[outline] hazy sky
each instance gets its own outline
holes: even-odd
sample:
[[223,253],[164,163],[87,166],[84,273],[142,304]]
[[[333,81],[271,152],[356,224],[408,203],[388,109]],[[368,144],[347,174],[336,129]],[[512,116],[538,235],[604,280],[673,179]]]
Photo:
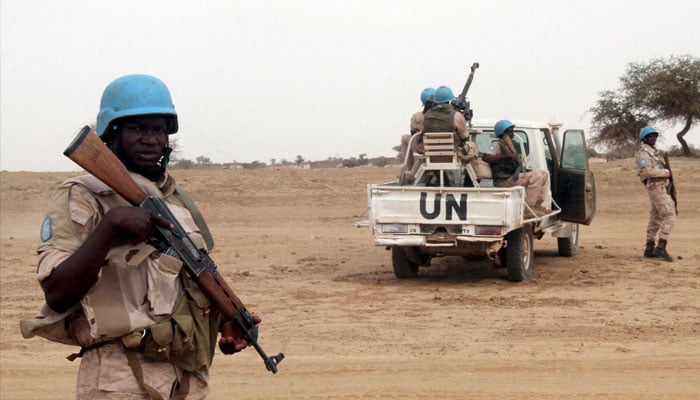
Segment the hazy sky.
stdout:
[[[474,61],[480,62],[469,96],[476,118],[548,120],[557,115],[567,127],[589,130],[590,112],[601,90],[616,89],[628,63],[681,54],[700,55],[700,1],[569,1],[565,0],[351,1],[120,0],[116,1],[58,0],[1,0],[0,5],[0,170],[78,170],[62,153],[82,125],[94,123],[103,88],[116,77],[133,73],[155,74],[169,86],[179,117],[180,158],[209,157],[213,162],[294,160],[298,154],[311,161],[337,157],[396,155],[392,148],[408,130],[410,115],[420,108],[419,92],[427,86],[449,85],[458,94]],[[686,136],[695,146],[700,145],[700,131],[696,128]],[[676,144],[672,132],[667,130],[661,148]]]

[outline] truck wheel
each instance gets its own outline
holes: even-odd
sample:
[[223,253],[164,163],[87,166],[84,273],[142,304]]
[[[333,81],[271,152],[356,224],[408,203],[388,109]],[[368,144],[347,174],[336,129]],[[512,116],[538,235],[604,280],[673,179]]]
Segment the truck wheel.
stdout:
[[394,272],[396,277],[400,279],[406,279],[411,278],[416,276],[418,271],[419,265],[413,262],[406,257],[404,250],[400,247],[394,246],[392,249],[392,264]]
[[517,282],[529,279],[531,277],[533,261],[533,234],[531,225],[527,224],[521,228],[510,232],[506,235],[506,260],[507,276],[509,280]]
[[571,237],[565,238],[557,238],[558,248],[558,254],[561,256],[569,257],[577,255],[579,235],[579,224],[575,223],[572,223],[572,230]]

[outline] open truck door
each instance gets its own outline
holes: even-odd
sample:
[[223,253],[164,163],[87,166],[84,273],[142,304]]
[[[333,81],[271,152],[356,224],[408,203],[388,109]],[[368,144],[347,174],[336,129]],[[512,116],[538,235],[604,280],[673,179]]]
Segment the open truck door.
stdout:
[[557,168],[555,191],[552,196],[562,209],[561,220],[587,225],[591,224],[596,208],[596,192],[594,176],[589,167],[587,149],[583,130],[566,130],[563,135],[560,157],[560,162]]

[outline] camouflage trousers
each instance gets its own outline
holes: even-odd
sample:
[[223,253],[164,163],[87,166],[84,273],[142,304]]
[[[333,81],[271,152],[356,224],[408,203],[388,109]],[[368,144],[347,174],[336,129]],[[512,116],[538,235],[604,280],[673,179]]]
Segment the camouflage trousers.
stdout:
[[498,179],[494,179],[494,186],[501,187],[524,186],[526,189],[526,196],[525,201],[530,206],[542,206],[550,210],[550,205],[543,203],[550,189],[549,174],[547,171],[541,170],[525,172],[520,173],[517,180],[513,180],[512,178]]
[[659,239],[668,240],[671,230],[675,224],[676,218],[675,207],[672,198],[666,191],[665,182],[655,182],[648,185],[647,189],[651,204],[651,208],[647,227],[646,240],[655,242],[657,234]]
[[[76,398],[80,400],[146,400],[151,398],[138,383],[128,362],[124,346],[118,341],[86,351],[81,360],[78,377]],[[142,368],[144,383],[156,389],[164,399],[169,399],[179,380],[183,375],[183,370],[167,362],[155,362],[148,359],[141,353],[136,353]],[[209,392],[209,388],[207,382],[188,373],[189,389],[186,399],[191,400],[205,399]]]

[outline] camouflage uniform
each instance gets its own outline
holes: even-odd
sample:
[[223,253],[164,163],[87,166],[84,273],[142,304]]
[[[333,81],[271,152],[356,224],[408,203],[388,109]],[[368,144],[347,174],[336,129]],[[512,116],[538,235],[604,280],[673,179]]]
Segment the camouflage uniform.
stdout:
[[[494,182],[494,186],[501,187],[524,186],[526,189],[526,204],[538,211],[542,211],[541,208],[547,210],[550,208],[544,201],[550,189],[550,184],[549,173],[543,170],[529,171],[520,173],[517,180],[513,180],[512,177],[515,171],[515,166],[509,161],[502,161],[504,162],[492,165],[492,170]],[[503,140],[498,140],[491,145],[486,153],[491,155],[512,154]]]
[[[423,130],[424,115],[423,110],[415,113],[411,116],[410,123],[410,130],[411,134],[406,134],[401,137],[400,155],[400,159],[403,163],[407,151],[409,142],[412,135],[419,132]],[[413,146],[413,152],[418,150],[417,146],[418,144],[416,141]]]
[[653,147],[643,142],[640,149],[636,154],[636,163],[640,179],[645,186],[647,190],[651,204],[651,208],[647,227],[646,236],[647,242],[656,242],[657,236],[661,240],[668,240],[671,231],[675,223],[676,219],[675,207],[671,196],[667,193],[666,188],[669,183],[670,172],[665,166],[657,150]]
[[[78,375],[77,399],[147,399],[151,398],[137,380],[127,358],[127,350],[119,338],[132,330],[141,330],[154,322],[149,317],[154,308],[160,308],[159,314],[167,316],[171,312],[174,300],[182,296],[183,287],[177,284],[163,284],[164,275],[150,275],[151,263],[170,256],[150,252],[138,265],[124,265],[122,269],[143,271],[148,269],[149,274],[141,279],[148,284],[125,287],[126,293],[121,300],[110,294],[111,306],[118,311],[108,312],[110,303],[101,308],[98,294],[101,286],[114,286],[106,276],[112,277],[111,264],[128,264],[130,259],[138,256],[136,251],[146,245],[142,243],[131,246],[123,260],[117,257],[119,246],[112,248],[107,256],[106,265],[100,272],[100,279],[80,303],[61,315],[44,305],[39,317],[32,321],[21,321],[22,334],[26,337],[37,335],[59,342],[80,346],[84,349]],[[53,270],[72,254],[95,229],[108,209],[117,204],[106,202],[103,198],[116,196],[107,190],[95,194],[95,188],[82,185],[81,177],[68,180],[60,187],[50,205],[47,218],[42,226],[42,242],[38,250],[40,255],[37,276],[40,282],[50,276]],[[140,352],[130,351],[137,359],[143,373],[143,382],[154,389],[165,399],[170,398],[176,386],[189,387],[186,399],[204,399],[208,393],[208,367],[189,373],[167,361],[152,361]],[[169,175],[157,186],[139,175],[130,174],[146,192],[164,199],[197,246],[204,247],[204,243],[195,222],[176,194],[174,180]],[[138,298],[142,304],[129,303],[128,297]],[[182,263],[172,268],[176,279]],[[143,305],[147,310],[137,309]]]

